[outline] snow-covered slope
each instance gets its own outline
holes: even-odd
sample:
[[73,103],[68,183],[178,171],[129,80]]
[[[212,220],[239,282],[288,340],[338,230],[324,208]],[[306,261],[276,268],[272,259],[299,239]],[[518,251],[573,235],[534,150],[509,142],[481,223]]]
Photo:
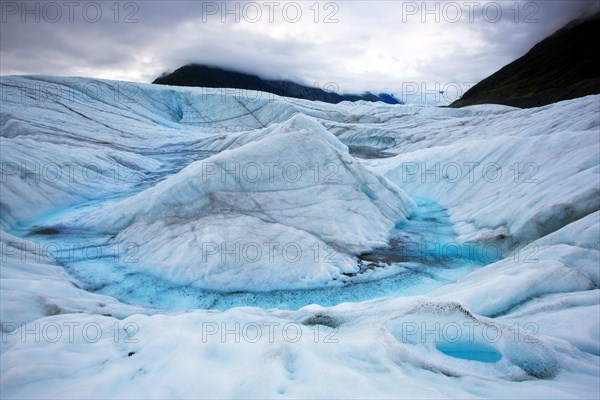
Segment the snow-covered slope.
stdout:
[[[600,130],[600,95],[527,110],[498,106],[475,106],[459,110],[360,103],[328,104],[283,98],[265,94],[162,87],[78,78],[2,77],[1,138],[2,183],[0,203],[1,243],[1,393],[3,398],[59,397],[64,398],[309,398],[598,398],[600,394]],[[318,286],[348,291],[382,282],[391,274],[408,277],[426,275],[438,284],[419,286],[418,295],[385,297],[324,307],[306,302],[300,310],[237,307],[226,310],[190,310],[174,313],[134,304],[140,291],[153,293],[147,282],[158,282],[169,289],[170,302],[192,290],[187,285],[223,290],[262,291],[277,288],[272,296],[300,295],[298,289]],[[397,257],[375,266],[355,257],[392,242],[391,248],[430,246],[453,231],[454,241],[420,259]],[[443,255],[473,247],[492,255],[484,267],[458,256],[461,267],[449,271]],[[101,293],[110,279],[127,281],[119,300]],[[446,208],[449,224],[423,210],[427,203]],[[360,161],[354,152],[392,157]],[[326,292],[305,291],[309,299]]]

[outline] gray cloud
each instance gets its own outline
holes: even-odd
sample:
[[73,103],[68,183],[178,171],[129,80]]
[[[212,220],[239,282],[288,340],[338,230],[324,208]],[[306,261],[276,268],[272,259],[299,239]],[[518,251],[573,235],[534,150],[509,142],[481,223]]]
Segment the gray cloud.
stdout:
[[325,85],[334,81],[342,91],[383,90],[399,92],[403,82],[417,82],[431,88],[438,84],[476,82],[523,54],[533,45],[572,19],[584,13],[598,11],[598,0],[559,0],[555,1],[406,2],[394,1],[319,2],[316,9],[313,2],[281,2],[275,7],[264,2],[221,2],[161,1],[120,2],[117,13],[113,2],[74,2],[71,16],[66,2],[2,2],[2,22],[0,26],[0,73],[5,74],[36,74],[79,75],[150,82],[161,73],[191,62],[206,63],[257,73],[266,77],[293,79],[309,84]]

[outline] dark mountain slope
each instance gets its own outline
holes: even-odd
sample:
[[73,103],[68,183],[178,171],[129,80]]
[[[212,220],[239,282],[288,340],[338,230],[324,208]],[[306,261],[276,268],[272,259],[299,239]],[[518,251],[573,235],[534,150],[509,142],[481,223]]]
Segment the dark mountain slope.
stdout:
[[537,44],[526,54],[480,82],[465,93],[462,98],[452,103],[451,108],[477,104],[500,104],[525,108],[541,106],[564,100],[600,93],[600,54],[594,44],[600,36],[600,13],[592,17],[572,22]]
[[166,85],[217,88],[229,88],[260,91],[272,93],[282,96],[312,100],[316,100],[331,103],[338,103],[342,101],[356,101],[361,100],[373,102],[382,101],[389,104],[402,104],[395,97],[385,94],[378,96],[368,92],[361,95],[342,95],[317,88],[305,86],[291,81],[275,80],[265,80],[257,76],[203,65],[192,64],[184,66],[167,75],[158,78],[152,83]]

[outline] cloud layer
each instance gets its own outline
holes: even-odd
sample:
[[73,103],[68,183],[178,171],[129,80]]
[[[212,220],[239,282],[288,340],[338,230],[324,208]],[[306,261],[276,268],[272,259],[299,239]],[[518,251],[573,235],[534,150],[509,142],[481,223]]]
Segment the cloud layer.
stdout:
[[353,92],[366,90],[400,92],[407,83],[415,83],[426,90],[447,88],[451,85],[465,87],[483,78],[523,54],[534,44],[582,13],[597,10],[599,2],[592,0],[553,1],[446,1],[442,2],[378,1],[315,2],[311,1],[222,2],[160,1],[122,2],[39,2],[3,1],[0,37],[0,66],[2,74],[35,74],[76,75],[149,82],[162,73],[192,62],[222,66],[259,74],[265,77],[293,79],[311,85],[338,87],[340,92]]

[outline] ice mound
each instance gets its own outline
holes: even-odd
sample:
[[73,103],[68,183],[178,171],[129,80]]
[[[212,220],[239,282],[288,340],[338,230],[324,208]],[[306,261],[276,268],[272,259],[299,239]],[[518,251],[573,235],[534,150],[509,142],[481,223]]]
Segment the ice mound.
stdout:
[[[494,243],[503,248],[514,248],[536,240],[600,209],[600,191],[598,187],[598,136],[592,130],[579,132],[563,132],[554,135],[525,137],[505,136],[460,142],[449,145],[423,149],[378,162],[382,173],[414,195],[434,198],[449,208],[451,219],[456,225],[461,241],[468,242]],[[560,118],[560,115],[548,114],[547,118]]]
[[[91,79],[42,76],[1,76],[2,107],[0,118],[0,142],[2,149],[2,195],[0,199],[0,228],[7,230],[50,213],[86,200],[129,190],[172,167],[173,161],[190,163],[186,157],[197,149],[216,152],[235,144],[246,143],[260,136],[264,128],[288,121],[301,107],[272,94],[243,92],[245,97],[234,91],[208,90],[201,88],[171,89],[148,84]],[[247,134],[240,138],[239,131]]]
[[116,240],[123,243],[134,242],[139,248],[140,264],[157,274],[179,282],[220,290],[295,288],[304,288],[322,285],[358,272],[358,265],[351,255],[386,245],[388,233],[395,224],[407,217],[414,204],[395,184],[373,174],[349,154],[345,145],[308,117],[294,119],[263,138],[194,163],[153,187],[121,202],[114,204],[82,221],[85,225],[117,233]]
[[568,225],[514,252],[511,256],[471,272],[457,282],[438,289],[433,292],[448,300],[458,301],[467,306],[473,311],[486,316],[495,317],[503,316],[515,311],[532,299],[563,293],[590,291],[600,286],[600,269],[598,265],[600,251],[596,248],[599,230],[598,211]]
[[299,113],[295,113],[288,119],[281,122],[275,122],[261,129],[232,133],[211,144],[210,148],[218,150],[227,149],[231,150],[254,141],[270,136],[303,130],[310,130],[319,134],[322,139],[327,141],[329,145],[342,152],[347,153],[349,148],[340,141],[321,124],[318,120],[313,117]]

